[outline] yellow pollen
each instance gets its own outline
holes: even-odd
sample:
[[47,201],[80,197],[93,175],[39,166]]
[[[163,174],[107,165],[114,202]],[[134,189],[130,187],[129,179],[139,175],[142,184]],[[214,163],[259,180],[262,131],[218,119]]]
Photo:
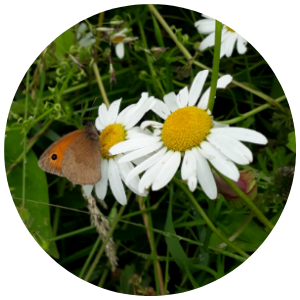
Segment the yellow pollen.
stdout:
[[111,37],[111,42],[115,43],[119,43],[123,41],[125,37],[121,36],[116,36],[112,38]]
[[225,25],[228,30],[232,32],[235,32],[233,29],[226,25]]
[[184,151],[189,149],[201,143],[209,132],[212,125],[211,117],[203,110],[199,108],[195,107],[185,107],[177,110],[167,117],[162,129],[162,139],[165,145],[170,149],[177,151]]
[[102,157],[109,158],[114,157],[109,155],[109,149],[116,144],[125,140],[125,132],[124,127],[120,124],[111,124],[113,125],[108,125],[102,132],[100,135],[101,151],[101,153]]

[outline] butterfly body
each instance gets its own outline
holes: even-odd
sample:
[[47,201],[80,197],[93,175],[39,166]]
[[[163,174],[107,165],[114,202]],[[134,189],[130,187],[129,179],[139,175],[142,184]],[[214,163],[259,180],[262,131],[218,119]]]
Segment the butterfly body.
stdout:
[[100,142],[99,137],[97,132],[91,123],[88,123],[84,129],[77,130],[62,137],[47,148],[40,158],[38,164],[40,168],[49,173],[64,177],[76,184],[87,185],[93,185],[101,180],[101,173],[100,169],[101,163]]

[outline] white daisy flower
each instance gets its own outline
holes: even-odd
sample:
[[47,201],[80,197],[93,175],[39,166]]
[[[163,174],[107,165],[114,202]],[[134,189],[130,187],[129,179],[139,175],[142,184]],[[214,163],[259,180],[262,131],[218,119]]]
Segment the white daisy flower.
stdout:
[[[221,40],[220,58],[226,55],[228,58],[232,55],[235,44],[237,44],[237,50],[239,54],[244,54],[247,50],[247,46],[246,48],[247,41],[235,31],[229,27],[225,25],[223,25]],[[199,33],[204,34],[209,34],[201,43],[198,50],[202,51],[210,47],[214,46],[215,42],[215,20],[203,14],[201,15],[207,19],[200,20],[195,23]]]
[[114,45],[115,43],[115,47],[116,55],[117,55],[119,59],[122,59],[124,57],[125,51],[124,45],[124,41],[127,35],[123,34],[129,30],[126,28],[122,30],[110,36],[110,40]]
[[[111,147],[123,141],[129,141],[130,139],[138,136],[142,139],[148,135],[141,130],[140,127],[134,127],[155,102],[153,97],[148,97],[148,93],[143,93],[138,103],[129,106],[119,113],[118,114],[120,105],[122,99],[112,102],[108,109],[104,103],[99,107],[98,116],[95,123],[96,127],[100,132],[101,154],[101,180],[95,184],[95,191],[98,198],[104,200],[107,193],[108,183],[116,200],[123,205],[127,203],[125,191],[122,181],[125,182],[125,180],[128,175],[134,168],[133,164],[130,161],[123,164],[116,163],[124,156],[121,154],[114,156],[110,155],[109,151]],[[135,177],[127,186],[135,193],[140,195],[145,196],[146,192],[138,193],[139,177]],[[92,185],[87,185],[83,187],[86,195],[90,195],[94,186]]]
[[[131,151],[118,160],[120,165],[147,154],[151,154],[151,156],[131,170],[126,178],[126,183],[130,184],[132,180],[136,180],[136,176],[145,171],[138,185],[139,192],[143,194],[151,185],[153,191],[159,190],[170,182],[180,165],[182,156],[181,175],[182,179],[187,181],[190,190],[195,191],[198,182],[207,196],[211,199],[217,198],[217,187],[212,173],[211,166],[232,180],[238,181],[240,174],[235,164],[245,165],[252,162],[252,152],[244,145],[240,141],[250,142],[260,144],[266,144],[267,140],[261,133],[248,129],[225,126],[214,121],[208,109],[208,103],[210,88],[206,90],[198,101],[208,74],[206,70],[198,73],[191,86],[190,90],[186,87],[179,91],[177,96],[172,92],[164,96],[164,102],[156,99],[156,103],[152,109],[165,122],[146,121],[141,124],[142,130],[151,125],[154,129],[153,135],[142,138],[137,137],[120,143],[110,148],[110,153],[114,155]],[[229,74],[218,79],[217,88],[225,88],[233,79]]]

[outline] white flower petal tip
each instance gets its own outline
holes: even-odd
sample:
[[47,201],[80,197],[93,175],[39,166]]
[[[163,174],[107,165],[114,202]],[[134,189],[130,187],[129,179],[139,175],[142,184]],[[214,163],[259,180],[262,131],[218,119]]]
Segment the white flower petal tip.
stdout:
[[177,96],[177,104],[179,108],[183,108],[187,106],[189,98],[189,94],[187,86],[186,87],[180,90],[178,95]]
[[268,143],[268,141],[266,137],[262,134],[254,130],[250,129],[235,127],[226,127],[224,128],[212,128],[211,131],[212,133],[223,134],[227,135],[231,137],[240,141],[248,142],[256,144],[260,144],[264,145]]
[[209,159],[210,163],[220,172],[224,175],[231,179],[235,181],[238,181],[240,174],[235,164],[223,154],[214,146],[210,143],[205,141],[201,143],[201,148],[208,153],[214,156],[214,158],[213,159]]
[[217,88],[221,89],[225,89],[230,82],[232,81],[233,77],[230,75],[225,75],[221,77],[220,77],[217,82]]
[[196,176],[191,176],[193,177],[188,178],[187,183],[190,191],[193,192],[196,190],[197,186],[197,180]]
[[118,43],[115,48],[116,54],[117,55],[119,59],[123,59],[125,53],[124,44],[125,43],[120,42],[122,43]]
[[88,198],[90,196],[94,186],[92,185],[84,185],[83,188],[85,194]]
[[199,98],[201,93],[207,77],[209,73],[209,70],[199,71],[198,73],[193,81],[189,92],[189,96],[188,105],[190,106],[194,106]]

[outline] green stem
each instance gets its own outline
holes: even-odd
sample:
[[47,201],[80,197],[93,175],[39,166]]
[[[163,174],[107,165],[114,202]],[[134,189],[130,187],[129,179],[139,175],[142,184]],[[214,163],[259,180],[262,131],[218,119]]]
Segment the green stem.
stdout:
[[[152,78],[154,78],[163,96],[165,93],[161,84],[157,79],[157,76],[152,63],[150,57],[147,53],[145,53],[147,60],[148,65]],[[140,19],[139,17],[138,24],[141,34],[142,40],[145,48],[148,49],[148,47],[146,37],[144,32],[143,25]],[[156,85],[154,87],[156,90]]]
[[268,228],[272,230],[274,227],[274,226],[262,213],[256,206],[239,188],[233,181],[222,174],[216,170],[216,171],[220,176],[235,193],[236,193],[253,212],[262,223]]
[[[262,111],[266,109],[271,107],[273,105],[268,104],[264,104],[259,107],[252,110],[248,112],[230,120],[222,121],[218,121],[219,123],[226,124],[234,124],[245,119]],[[278,103],[286,99],[286,96],[284,95],[274,100]]]
[[212,113],[215,100],[216,91],[217,87],[217,83],[219,70],[220,52],[221,44],[221,36],[222,32],[223,24],[216,20],[215,23],[215,42],[214,51],[213,68],[210,93],[209,97],[208,108]]
[[193,195],[189,190],[180,180],[175,177],[173,178],[176,183],[187,195],[193,204],[196,209],[202,217],[206,222],[207,224],[216,235],[220,238],[230,247],[236,251],[241,255],[246,258],[249,258],[249,255],[234,244],[221,234],[207,216]]
[[31,127],[32,127],[36,124],[41,120],[45,118],[45,116],[49,115],[54,109],[54,107],[51,108],[37,118],[31,123]]
[[[159,295],[161,294],[160,290],[158,274],[157,256],[155,244],[154,233],[153,231],[150,231],[150,243],[153,260],[154,275],[155,279],[156,291],[157,295]],[[151,215],[150,211],[148,214],[149,226],[151,228],[153,227]],[[148,197],[147,201],[148,207],[149,205],[149,199]]]
[[93,226],[90,226],[82,228],[78,230],[77,230],[64,234],[48,239],[49,242],[55,241],[70,237],[81,233],[93,230],[95,230],[95,227]]
[[[24,166],[24,162],[26,159],[26,155],[24,154],[30,150],[37,141],[39,139],[36,139],[33,141],[26,147],[26,142],[25,144],[26,150],[24,153],[24,149],[23,151],[19,157],[16,160],[10,167],[6,169],[6,174],[8,177],[8,175],[14,167],[15,168],[23,159],[23,168]],[[43,134],[48,128],[50,125],[52,121],[51,119],[37,134],[37,136],[39,136]],[[23,199],[23,195],[22,194],[22,202],[25,198],[25,194]]]
[[116,225],[117,225],[122,214],[126,207],[125,205],[121,207],[116,217],[113,222],[111,227],[105,239],[102,244],[102,245],[93,262],[87,274],[84,279],[86,281],[88,281],[98,263],[101,258],[102,255],[108,242],[112,235],[115,229]]
[[169,252],[168,245],[167,247],[167,253],[166,260],[165,275],[165,282],[164,291],[164,295],[167,295],[167,289],[169,278]]
[[25,125],[24,129],[23,146],[23,154],[22,156],[24,157],[23,161],[23,165],[22,184],[22,206],[24,209],[25,205],[25,201],[26,181],[26,164],[27,138],[27,132],[26,127],[28,103],[29,91],[30,68],[27,73],[26,80],[26,89],[25,106],[24,121]]
[[[183,54],[187,60],[191,60],[192,58],[191,54],[189,52],[180,42],[172,31],[168,24],[166,23],[164,19],[152,4],[148,4],[148,5],[150,9],[172,39]],[[275,102],[275,100],[261,92],[253,89],[233,79],[231,83],[244,89],[254,94],[263,99],[284,112],[284,108],[277,102]],[[201,63],[197,61],[193,60],[191,62],[199,66],[204,69],[208,70],[212,73],[212,69]],[[223,74],[219,73],[218,76],[223,76]]]
[[89,255],[85,262],[83,267],[80,272],[79,277],[79,278],[83,278],[83,276],[93,256],[101,241],[100,237],[98,237],[90,253],[89,254]]
[[94,62],[92,66],[93,67],[93,71],[94,71],[99,88],[102,96],[103,100],[107,107],[108,108],[110,104],[105,91],[100,74],[98,68],[97,64]]

